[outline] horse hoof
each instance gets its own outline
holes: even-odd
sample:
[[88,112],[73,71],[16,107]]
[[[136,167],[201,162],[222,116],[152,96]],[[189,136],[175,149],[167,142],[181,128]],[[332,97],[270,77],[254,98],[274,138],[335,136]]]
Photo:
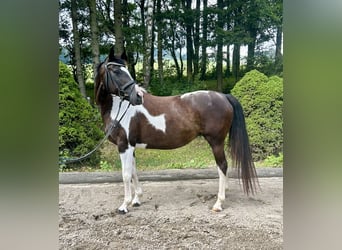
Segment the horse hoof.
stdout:
[[135,207],[139,207],[140,205],[140,203],[133,203],[132,206]]
[[124,215],[125,214],[129,211],[127,210],[125,210],[117,209],[117,213],[120,214]]
[[212,208],[212,211],[215,212],[221,212],[222,210],[222,208]]

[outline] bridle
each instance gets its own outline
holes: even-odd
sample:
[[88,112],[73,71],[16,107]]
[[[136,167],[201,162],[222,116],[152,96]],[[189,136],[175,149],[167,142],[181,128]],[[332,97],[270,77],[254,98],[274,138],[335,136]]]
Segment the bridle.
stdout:
[[137,82],[133,79],[122,85],[119,85],[113,78],[112,74],[109,72],[112,70],[107,67],[114,64],[114,66],[127,67],[123,64],[114,62],[107,62],[104,66],[106,72],[105,73],[105,82],[104,84],[107,91],[109,91],[110,90],[109,85],[109,80],[113,83],[118,90],[118,96],[122,99],[129,101],[130,103],[134,105],[135,104],[131,103],[133,94],[136,94],[135,89],[135,84],[137,84]]

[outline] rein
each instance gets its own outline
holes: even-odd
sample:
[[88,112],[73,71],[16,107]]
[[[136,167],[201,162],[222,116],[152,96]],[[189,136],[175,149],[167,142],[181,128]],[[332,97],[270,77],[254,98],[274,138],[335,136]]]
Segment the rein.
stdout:
[[126,109],[121,116],[119,120],[116,119],[118,118],[121,108],[121,106],[124,100],[122,97],[120,101],[118,111],[114,120],[111,120],[110,125],[103,139],[99,142],[95,148],[86,154],[80,157],[74,158],[68,158],[64,157],[60,158],[59,163],[59,165],[64,164],[66,164],[80,161],[87,158],[96,151],[100,148],[100,147],[107,139],[113,131],[120,123],[123,118],[127,112],[127,111],[131,104],[127,105],[127,107]]

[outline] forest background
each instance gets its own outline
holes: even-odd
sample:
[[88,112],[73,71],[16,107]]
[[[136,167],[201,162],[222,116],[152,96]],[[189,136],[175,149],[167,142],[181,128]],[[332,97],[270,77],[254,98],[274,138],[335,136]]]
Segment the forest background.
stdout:
[[[256,100],[253,108],[259,112],[248,112],[255,117],[246,116],[255,160],[271,159],[271,165],[282,165],[282,39],[283,31],[282,0],[252,0],[248,1],[236,0],[143,0],[139,1],[115,0],[60,0],[59,25],[60,62],[59,145],[60,156],[66,157],[83,154],[92,149],[102,136],[100,119],[93,102],[93,79],[98,63],[106,57],[110,47],[114,45],[115,53],[119,55],[125,52],[128,57],[128,67],[133,77],[149,91],[156,95],[173,95],[199,89],[210,89],[228,93],[232,92],[239,97],[252,96]],[[110,159],[115,153],[106,145],[86,162],[72,166],[108,169],[113,165],[119,167],[118,160]],[[191,159],[185,160],[183,164],[173,163],[166,167],[207,166],[212,162],[207,160],[210,156],[202,152],[209,151],[199,139],[195,144],[198,153],[194,155],[193,151],[183,155],[192,155]],[[152,156],[145,152],[150,159],[145,165],[151,165],[151,159],[162,158],[159,152]],[[245,102],[240,99],[245,109],[250,110],[251,102]],[[71,166],[60,165],[63,171]],[[274,124],[278,124],[271,130],[269,124]],[[162,165],[158,160],[156,167]],[[271,115],[260,116],[271,112]],[[240,51],[246,51],[244,56]],[[255,103],[264,103],[258,106]],[[266,103],[265,96],[269,98]],[[260,86],[255,88],[250,85]],[[254,116],[259,113],[259,118]],[[261,132],[253,132],[261,129]]]

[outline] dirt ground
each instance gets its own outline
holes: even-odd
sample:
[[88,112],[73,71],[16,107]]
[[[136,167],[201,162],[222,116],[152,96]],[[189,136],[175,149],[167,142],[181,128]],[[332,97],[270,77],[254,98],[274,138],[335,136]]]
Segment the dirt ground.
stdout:
[[229,179],[225,202],[223,204],[223,211],[218,213],[212,212],[211,209],[216,200],[216,196],[218,189],[218,179],[159,182],[142,182],[143,194],[141,207],[131,207],[126,215],[117,214],[116,210],[121,204],[123,200],[123,183],[97,184],[65,184],[59,186],[59,249],[282,249],[283,239],[283,179],[279,177],[273,178],[259,178],[262,191],[255,196],[247,197],[243,192],[237,179]]

